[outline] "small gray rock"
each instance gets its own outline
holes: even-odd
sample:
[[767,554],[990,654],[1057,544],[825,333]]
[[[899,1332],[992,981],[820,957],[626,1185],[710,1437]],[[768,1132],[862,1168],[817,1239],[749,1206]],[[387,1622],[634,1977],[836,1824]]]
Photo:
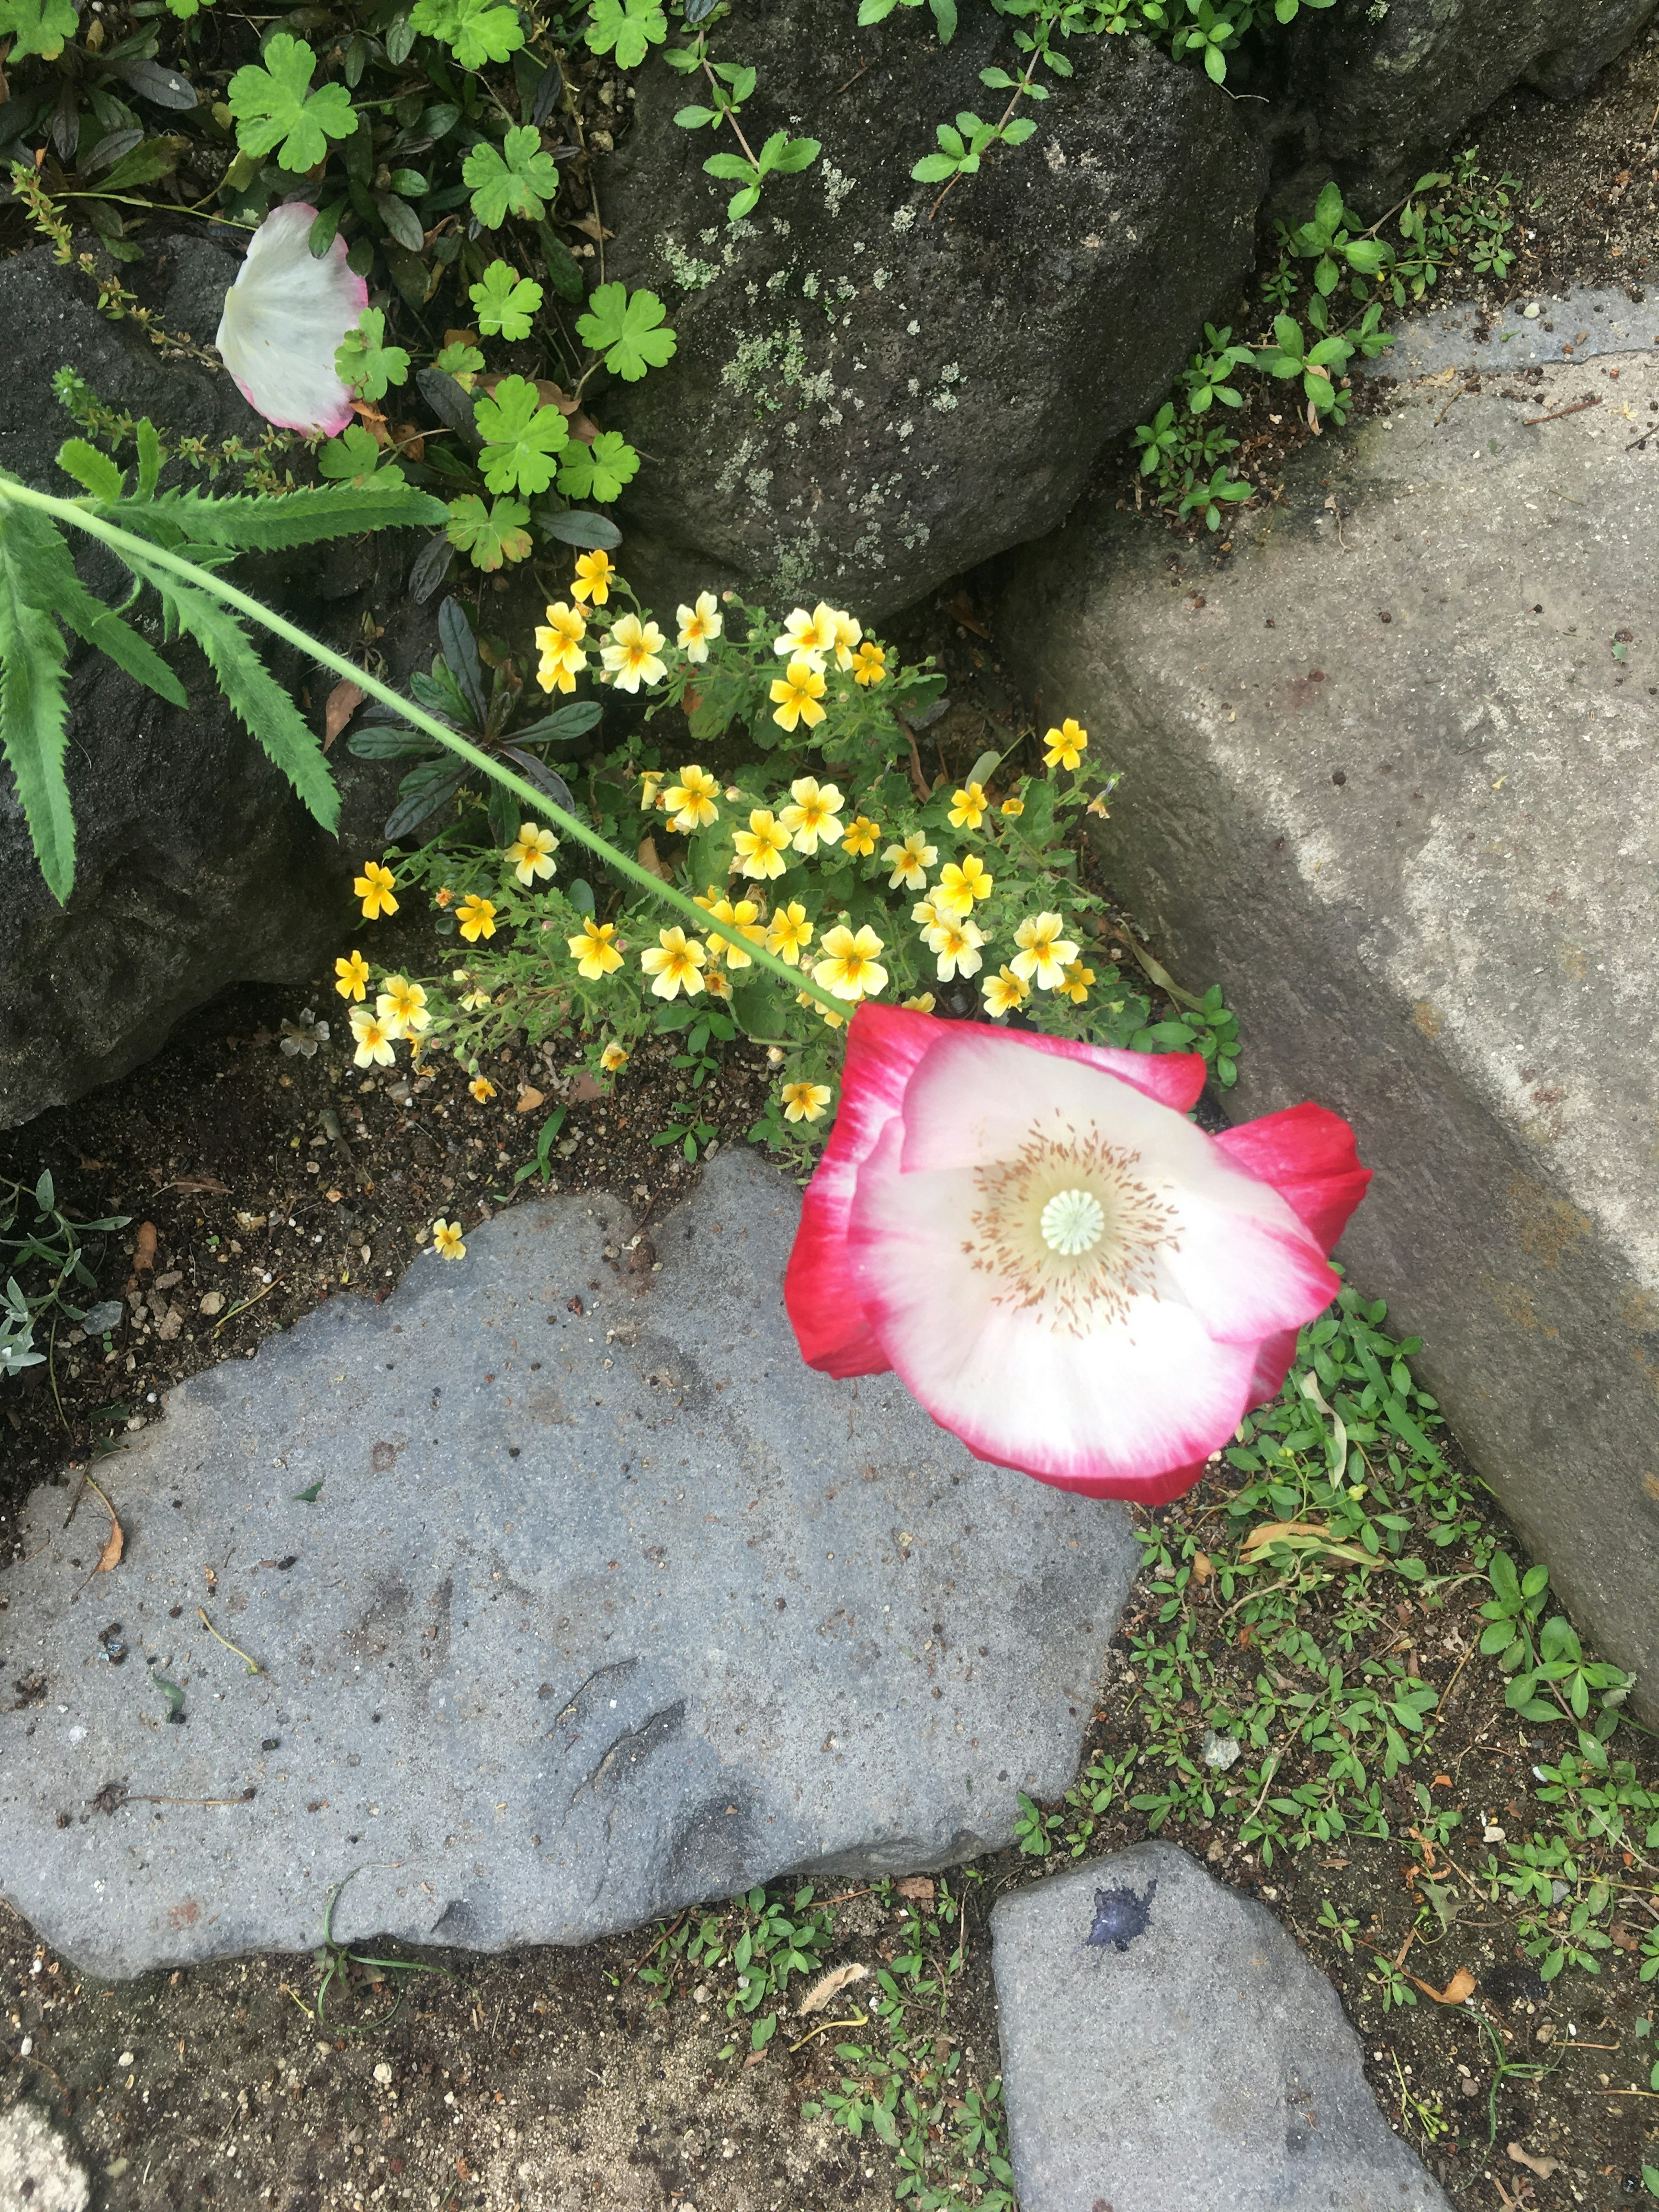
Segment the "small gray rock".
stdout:
[[[318,1942],[328,1892],[355,1868],[333,1929],[495,1949],[527,1942],[574,1943],[786,1874],[867,1876],[950,1863],[1011,1840],[1020,1792],[1052,1797],[1071,1779],[1098,1672],[1138,1556],[1127,1512],[975,1462],[887,1376],[836,1384],[802,1364],[779,1295],[799,1194],[741,1147],[711,1163],[692,1201],[652,1233],[662,1271],[632,1267],[621,1207],[602,1198],[520,1205],[470,1236],[463,1263],[424,1260],[383,1308],[343,1299],[172,1394],[166,1421],[99,1471],[128,1533],[120,1568],[88,1582],[100,1540],[91,1498],[66,1530],[63,1491],[36,1493],[23,1563],[0,1577],[0,1680],[38,1686],[0,1719],[0,1891],[81,1966],[112,1978],[252,1949],[304,1950]],[[198,1607],[262,1673],[210,1635]]]
[[21,2100],[0,2114],[0,2205],[9,2212],[84,2212],[91,2196],[88,2172],[44,2113],[33,2104]]
[[1006,2111],[1022,2212],[1192,2212],[1195,2206],[1265,2212],[1450,2212],[1446,2197],[1381,2116],[1363,2073],[1358,2043],[1333,1989],[1266,1908],[1225,1887],[1176,1845],[1153,1841],[1004,1895],[992,1914]]

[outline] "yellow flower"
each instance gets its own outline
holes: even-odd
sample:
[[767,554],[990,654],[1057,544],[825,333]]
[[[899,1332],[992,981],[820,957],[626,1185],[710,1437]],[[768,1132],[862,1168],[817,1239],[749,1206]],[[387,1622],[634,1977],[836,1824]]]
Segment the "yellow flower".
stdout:
[[547,605],[545,626],[536,627],[533,638],[541,655],[538,671],[538,681],[544,691],[573,692],[576,678],[588,665],[581,643],[586,635],[586,617],[581,608],[562,602]]
[[626,1049],[617,1040],[611,1040],[603,1047],[599,1057],[601,1070],[609,1073],[616,1073],[627,1065],[629,1056]]
[[832,1094],[828,1085],[802,1080],[788,1082],[782,1085],[781,1095],[785,1109],[785,1119],[792,1122],[817,1121],[821,1118]]
[[1081,753],[1088,744],[1088,733],[1074,719],[1068,717],[1057,727],[1051,727],[1045,735],[1045,765],[1051,769],[1059,766],[1073,771],[1079,767]]
[[885,648],[871,640],[866,640],[859,647],[854,660],[853,672],[855,684],[866,687],[879,684],[885,678]]
[[441,1218],[432,1224],[433,1250],[446,1261],[459,1261],[465,1258],[466,1248],[463,1241],[460,1224]]
[[950,909],[942,909],[933,896],[928,896],[918,902],[912,908],[912,916],[925,937],[947,916]]
[[833,1030],[845,1025],[845,1018],[826,1007],[809,993],[803,992],[797,994],[797,1003],[805,1008],[815,1012],[826,1026]]
[[506,858],[514,865],[514,871],[520,884],[530,888],[537,877],[550,878],[555,872],[551,856],[558,842],[551,831],[532,822],[522,823],[517,839],[506,850]]
[[683,989],[689,998],[705,988],[702,970],[708,958],[704,946],[696,939],[688,939],[683,928],[675,926],[659,932],[659,946],[647,948],[641,955],[642,969],[656,978],[652,986],[653,994],[672,1000]]
[[665,780],[665,772],[652,770],[639,772],[641,788],[640,803],[641,811],[649,811],[657,805],[659,788]]
[[885,969],[879,965],[877,957],[884,948],[882,941],[869,926],[862,926],[855,934],[845,925],[837,925],[823,935],[821,949],[825,956],[813,965],[813,979],[836,997],[854,1002],[866,995],[873,995],[884,989],[889,978]]
[[1002,816],[1015,819],[1024,814],[1024,799],[1016,796],[1011,796],[1001,803],[1000,811]]
[[844,802],[838,787],[831,784],[820,786],[814,777],[807,776],[796,779],[790,787],[793,804],[784,807],[778,817],[782,826],[791,832],[795,850],[810,856],[816,853],[820,839],[827,846],[841,837],[842,825],[838,817]]
[[867,856],[874,852],[876,840],[880,836],[880,824],[860,813],[848,827],[842,840],[843,849],[857,856]]
[[790,965],[799,965],[800,954],[810,943],[813,934],[813,925],[808,921],[803,906],[797,901],[775,909],[769,926],[765,940],[766,949]]
[[[762,942],[767,933],[758,921],[760,909],[755,902],[745,898],[735,902],[720,895],[712,884],[707,896],[695,901],[715,919],[740,930],[744,936],[755,942]],[[723,960],[733,969],[744,968],[753,964],[750,954],[728,940],[715,937],[711,943],[710,961],[717,964]]]
[[601,653],[602,665],[617,690],[636,694],[641,684],[655,684],[666,677],[666,665],[658,656],[666,641],[664,634],[653,621],[641,622],[637,615],[629,611],[615,623]]
[[481,938],[493,938],[495,926],[494,918],[497,910],[494,902],[474,892],[464,900],[458,914],[460,933],[468,942],[476,942]]
[[1044,988],[1059,989],[1065,983],[1066,965],[1078,958],[1078,944],[1060,936],[1065,922],[1058,913],[1043,912],[1022,922],[1016,931],[1016,943],[1020,948],[1012,964],[1014,972],[1025,981],[1034,980]]
[[453,903],[454,893],[449,886],[442,886],[434,895],[434,904],[441,909],[446,909]]
[[937,1003],[934,994],[927,992],[901,1001],[904,1009],[925,1014],[932,1014]]
[[774,640],[775,653],[794,659],[805,658],[814,670],[821,671],[824,656],[835,648],[836,617],[825,603],[820,602],[811,615],[799,607],[787,617],[783,635]]
[[924,890],[927,883],[926,871],[937,862],[937,848],[927,841],[925,831],[913,831],[902,842],[890,845],[882,854],[883,863],[892,867],[889,887],[897,889],[902,884],[913,890]]
[[369,861],[364,864],[363,872],[354,880],[353,891],[362,900],[364,918],[372,921],[382,915],[392,915],[398,911],[398,902],[393,893],[394,878],[391,870],[380,862]]
[[578,555],[575,565],[576,577],[572,587],[572,598],[578,602],[591,602],[595,607],[608,604],[610,580],[617,572],[607,554],[601,550]]
[[570,955],[577,961],[579,974],[586,980],[598,981],[623,965],[621,949],[613,942],[617,928],[613,923],[598,924],[591,916],[584,921],[580,933],[566,939]]
[[662,805],[671,812],[670,828],[685,836],[714,824],[719,815],[713,798],[720,787],[715,777],[694,763],[681,767],[678,784],[672,785],[663,795]]
[[678,610],[679,627],[677,641],[690,662],[699,665],[707,662],[708,641],[722,635],[723,622],[714,594],[709,591],[699,593],[695,607],[682,604]]
[[1006,964],[996,975],[988,978],[981,986],[989,1012],[994,1018],[1004,1015],[1019,1006],[1029,995],[1028,986]]
[[772,720],[787,731],[793,732],[803,720],[809,729],[825,719],[825,710],[818,702],[826,690],[826,680],[816,661],[804,657],[790,660],[784,678],[773,680],[769,693],[775,708]]
[[477,1103],[483,1104],[497,1095],[497,1088],[487,1076],[479,1074],[471,1080],[468,1086],[470,1093]]
[[359,951],[354,950],[348,957],[336,959],[335,967],[337,981],[335,988],[343,999],[363,1001],[369,974],[368,965]]
[[957,975],[966,979],[978,972],[983,963],[979,948],[986,940],[983,933],[971,920],[946,917],[927,937],[931,950],[938,956],[937,972],[939,981],[946,981]]
[[462,995],[459,1005],[466,1011],[477,1012],[490,1004],[490,994],[484,990],[475,988]]
[[977,782],[970,782],[954,793],[949,819],[952,827],[966,827],[972,831],[978,829],[989,803],[983,787]]
[[388,975],[383,990],[377,997],[376,1010],[379,1019],[394,1035],[409,1038],[428,1027],[431,1017],[426,1003],[427,994],[422,985],[410,982],[401,975]]
[[994,880],[979,858],[971,854],[959,866],[953,863],[945,865],[933,894],[936,904],[942,912],[964,915],[971,912],[973,902],[988,898],[994,886]]
[[366,1069],[372,1064],[391,1066],[393,1061],[393,1032],[379,1013],[371,1013],[367,1007],[353,1006],[350,1013],[350,1026],[356,1047],[354,1057],[355,1066]]
[[786,866],[782,857],[789,844],[789,832],[769,809],[755,809],[750,811],[749,830],[734,832],[733,846],[741,862],[741,873],[758,881],[782,876]]
[[1066,965],[1063,982],[1057,988],[1075,1004],[1082,1004],[1086,998],[1089,988],[1096,980],[1095,972],[1079,959]]
[[819,608],[816,613],[828,612],[831,636],[830,644],[839,669],[845,672],[854,666],[854,648],[858,647],[862,637],[861,624],[848,611]]
[[703,975],[703,986],[710,998],[729,1001],[732,994],[732,988],[728,977],[717,968],[710,966]]

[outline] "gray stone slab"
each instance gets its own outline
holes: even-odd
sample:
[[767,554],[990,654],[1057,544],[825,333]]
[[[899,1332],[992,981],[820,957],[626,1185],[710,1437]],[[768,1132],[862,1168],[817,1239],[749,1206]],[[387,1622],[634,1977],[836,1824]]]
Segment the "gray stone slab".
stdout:
[[1003,1895],[993,1912],[994,1956],[1012,2156],[1022,2212],[1190,2212],[1199,2207],[1260,2212],[1450,2212],[1445,2196],[1381,2116],[1363,2072],[1359,2046],[1333,1988],[1267,1909],[1219,1883],[1177,1846],[1153,1841]]
[[[0,1892],[82,1966],[111,1977],[252,1949],[301,1950],[317,1943],[327,1890],[356,1866],[334,1928],[494,1949],[528,1942],[574,1943],[787,1873],[860,1875],[944,1864],[1011,1839],[1019,1790],[1053,1796],[1072,1778],[1097,1675],[1138,1554],[1126,1512],[977,1464],[888,1377],[837,1384],[803,1367],[780,1297],[799,1202],[794,1188],[741,1149],[711,1163],[693,1200],[653,1233],[661,1272],[631,1266],[622,1208],[599,1198],[520,1206],[471,1235],[465,1262],[422,1261],[385,1306],[336,1300],[258,1353],[200,1375],[171,1395],[166,1422],[98,1470],[129,1532],[120,1568],[88,1584],[105,1525],[90,1495],[65,1530],[66,1490],[36,1493],[21,1564],[0,1577],[0,1680],[26,1686],[0,1721]],[[256,1676],[208,1633],[197,1608],[265,1671]],[[112,1666],[99,1638],[115,1621],[129,1652]],[[185,1720],[170,1725],[163,1677],[183,1691]],[[111,1782],[132,1793],[109,1814],[92,1803]]]
[[1537,294],[1516,299],[1501,315],[1489,315],[1466,300],[1448,302],[1399,326],[1395,346],[1363,368],[1364,374],[1404,383],[1452,367],[1487,374],[1548,362],[1583,360],[1659,346],[1659,285],[1634,300],[1626,289],[1576,286],[1561,295]]
[[21,2100],[0,2114],[0,2205],[8,2212],[85,2212],[90,2198],[90,2183],[87,2171],[39,2106]]
[[996,641],[1049,718],[1074,714],[1091,730],[1096,757],[1126,771],[1103,842],[1110,873],[1179,978],[1224,984],[1243,1025],[1240,1083],[1229,1110],[1259,1114],[1312,1094],[1350,1117],[1376,1178],[1341,1248],[1355,1277],[1425,1345],[1420,1364],[1459,1437],[1602,1653],[1638,1674],[1636,1711],[1659,1711],[1659,1026],[1654,984],[1659,916],[1659,347],[1527,378],[1399,386],[1382,415],[1304,451],[1287,472],[1283,502],[1237,523],[1231,561],[1103,501],[1003,571]]

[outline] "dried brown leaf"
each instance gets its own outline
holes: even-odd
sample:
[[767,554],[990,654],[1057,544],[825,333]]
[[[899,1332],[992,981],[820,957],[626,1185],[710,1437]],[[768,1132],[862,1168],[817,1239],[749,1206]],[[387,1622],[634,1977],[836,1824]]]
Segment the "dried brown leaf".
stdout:
[[1247,1552],[1290,1536],[1329,1537],[1329,1530],[1328,1525],[1300,1521],[1261,1523],[1252,1529],[1246,1539],[1243,1548]]
[[545,1103],[545,1093],[528,1084],[520,1085],[514,1109],[520,1115],[529,1114],[536,1110]]
[[123,1553],[125,1540],[124,1529],[118,1520],[112,1514],[110,1533],[96,1563],[96,1572],[110,1572],[119,1562]]
[[1443,1990],[1437,1990],[1425,1982],[1418,1984],[1436,2002],[1444,2005],[1462,2005],[1474,1991],[1476,1985],[1475,1978],[1468,1967],[1460,1967],[1453,1976]]
[[354,681],[342,678],[329,693],[325,706],[323,744],[325,753],[337,738],[352,714],[366,696],[363,689]]
[[814,1982],[804,1996],[798,2008],[798,2015],[804,2017],[823,2010],[839,1992],[851,1984],[867,1977],[870,1969],[861,1963],[849,1962],[829,1971]]
[[1516,2142],[1511,2141],[1507,2146],[1508,2154],[1511,2160],[1527,2168],[1540,2179],[1549,2180],[1562,2166],[1564,2161],[1551,2156],[1535,2157],[1528,2154]]
[[152,1223],[146,1221],[140,1224],[136,1235],[133,1261],[135,1272],[150,1272],[154,1269],[157,1239],[156,1229]]
[[905,1899],[931,1904],[935,1896],[935,1884],[931,1878],[922,1875],[913,1875],[899,1881],[895,1886],[896,1894]]

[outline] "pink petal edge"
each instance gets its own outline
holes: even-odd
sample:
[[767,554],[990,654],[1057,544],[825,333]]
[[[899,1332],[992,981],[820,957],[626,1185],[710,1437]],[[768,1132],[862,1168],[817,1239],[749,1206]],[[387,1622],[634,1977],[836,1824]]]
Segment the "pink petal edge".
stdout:
[[1305,1103],[1237,1126],[1214,1139],[1238,1168],[1277,1188],[1328,1254],[1333,1249],[1368,1188],[1373,1173],[1358,1160],[1354,1131],[1344,1118],[1315,1103]]

